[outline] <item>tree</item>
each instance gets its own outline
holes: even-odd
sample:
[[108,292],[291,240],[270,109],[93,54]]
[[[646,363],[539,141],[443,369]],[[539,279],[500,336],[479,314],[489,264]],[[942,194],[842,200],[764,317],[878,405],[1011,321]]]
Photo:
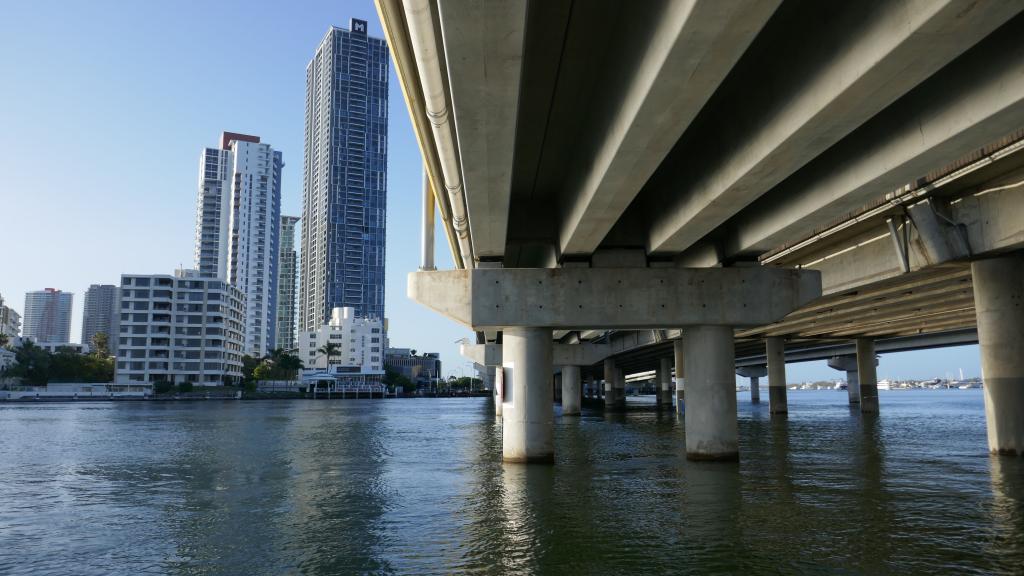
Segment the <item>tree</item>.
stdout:
[[241,359],[242,363],[242,379],[243,383],[252,381],[254,378],[254,372],[261,360],[258,358],[248,355],[243,355]]
[[110,355],[109,348],[109,336],[104,332],[98,332],[93,335],[90,342],[92,355],[105,357]]
[[409,393],[415,391],[416,385],[408,378],[399,372],[389,367],[385,367],[385,375],[383,381],[385,385],[392,386],[396,388],[402,388],[403,392]]
[[318,354],[327,357],[327,366],[329,372],[332,358],[340,352],[340,348],[336,343],[328,342],[322,346],[317,350]]
[[3,372],[6,376],[22,378],[29,385],[44,385],[48,382],[51,357],[47,351],[37,346],[31,340],[24,340],[22,346],[15,350],[16,358],[16,364]]
[[9,340],[9,339],[8,335],[1,333],[0,334],[0,348],[4,347],[8,344]]
[[255,380],[293,380],[297,378],[297,372],[304,367],[301,359],[296,356],[287,353],[280,349],[275,349],[262,359],[252,372],[252,378]]
[[25,341],[21,347],[15,350],[16,364],[6,371],[3,375],[22,378],[29,385],[45,385],[50,382],[86,382],[91,383],[112,382],[114,374],[114,360],[111,356],[81,355],[69,347],[61,347],[53,354],[29,341]]

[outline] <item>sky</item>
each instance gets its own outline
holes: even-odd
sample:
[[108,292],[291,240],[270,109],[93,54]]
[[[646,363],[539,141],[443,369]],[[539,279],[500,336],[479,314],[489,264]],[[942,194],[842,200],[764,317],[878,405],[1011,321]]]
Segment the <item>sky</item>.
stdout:
[[[284,154],[282,214],[301,215],[305,67],[330,25],[348,26],[350,17],[368,21],[371,35],[383,35],[371,0],[306,0],[284,3],[263,0],[179,1],[171,2],[115,0],[22,2],[0,0],[0,247],[0,292],[6,304],[23,313],[25,292],[51,287],[75,293],[71,341],[79,341],[84,293],[90,284],[118,284],[122,273],[158,274],[193,265],[199,153],[206,146],[216,146],[222,130],[258,135]],[[408,300],[405,294],[406,275],[418,267],[422,163],[394,70],[390,81],[386,305],[391,345],[441,353],[446,374],[470,374],[472,365],[459,356],[457,340],[473,334],[467,329]],[[929,378],[964,371],[966,375],[980,375],[977,346],[883,355],[878,377]],[[843,376],[820,362],[789,364],[789,381],[832,379]],[[437,268],[452,268],[452,260],[438,223]]]

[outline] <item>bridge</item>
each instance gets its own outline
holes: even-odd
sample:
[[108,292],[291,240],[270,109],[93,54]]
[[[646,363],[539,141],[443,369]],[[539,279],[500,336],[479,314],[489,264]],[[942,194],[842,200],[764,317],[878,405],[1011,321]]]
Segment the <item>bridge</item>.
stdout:
[[[877,353],[979,342],[984,376],[989,450],[996,454],[1024,454],[1024,89],[1024,3],[993,0],[894,0],[838,4],[803,0],[648,1],[572,0],[375,0],[424,161],[422,261],[408,280],[408,296],[476,332],[465,354],[485,366],[496,366],[505,461],[552,462],[552,389],[556,373],[562,385],[563,417],[578,412],[581,379],[602,380],[606,410],[623,409],[625,374],[656,370],[660,406],[685,405],[686,453],[690,459],[728,460],[738,458],[735,373],[768,378],[770,413],[781,418],[787,412],[785,362],[826,357],[859,382],[848,398],[865,412],[877,411]],[[435,209],[439,214],[456,269],[434,270]]]

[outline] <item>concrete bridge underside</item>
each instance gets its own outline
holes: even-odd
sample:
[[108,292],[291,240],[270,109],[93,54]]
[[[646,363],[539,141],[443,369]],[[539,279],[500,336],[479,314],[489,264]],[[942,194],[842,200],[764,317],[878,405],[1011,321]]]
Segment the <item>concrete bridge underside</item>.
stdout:
[[432,254],[433,208],[439,211],[457,270],[434,272],[431,256],[409,280],[410,297],[474,329],[478,346],[500,347],[504,457],[516,461],[552,461],[552,375],[560,372],[564,397],[576,398],[582,380],[601,379],[607,408],[621,407],[625,376],[634,371],[656,371],[662,405],[685,390],[687,455],[699,459],[737,458],[734,380],[737,367],[753,378],[768,377],[772,414],[785,415],[785,361],[826,357],[859,381],[849,395],[865,411],[877,410],[876,353],[975,342],[981,345],[991,452],[1024,454],[1024,42],[1024,3],[993,0],[892,0],[837,4],[803,0],[656,1],[644,2],[545,0],[376,0],[424,160],[424,255]]

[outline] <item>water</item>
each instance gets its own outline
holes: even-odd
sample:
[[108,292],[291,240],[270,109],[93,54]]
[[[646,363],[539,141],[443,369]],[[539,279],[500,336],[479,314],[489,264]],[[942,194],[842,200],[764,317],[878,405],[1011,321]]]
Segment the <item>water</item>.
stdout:
[[848,408],[845,392],[791,392],[789,419],[772,421],[764,404],[752,406],[740,395],[740,464],[686,462],[681,420],[642,405],[621,416],[588,411],[580,418],[556,418],[556,466],[503,465],[500,461],[500,430],[487,399],[292,401],[161,403],[0,404],[0,574],[176,574],[547,573],[551,574],[764,573],[1021,573],[1024,569],[1024,460],[987,455],[982,398],[979,390],[881,392],[882,415],[866,418]]

